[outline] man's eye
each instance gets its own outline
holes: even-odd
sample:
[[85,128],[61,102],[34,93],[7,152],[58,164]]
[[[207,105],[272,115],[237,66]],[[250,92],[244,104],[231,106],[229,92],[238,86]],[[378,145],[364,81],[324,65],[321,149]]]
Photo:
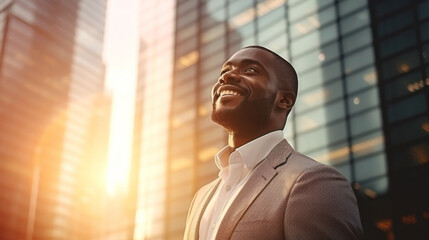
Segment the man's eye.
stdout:
[[246,69],[245,72],[257,72],[255,68],[254,67],[250,67]]

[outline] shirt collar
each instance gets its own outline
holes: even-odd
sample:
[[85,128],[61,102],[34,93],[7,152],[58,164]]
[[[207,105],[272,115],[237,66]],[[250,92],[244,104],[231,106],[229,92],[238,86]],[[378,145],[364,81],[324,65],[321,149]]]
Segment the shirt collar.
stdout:
[[[238,148],[236,150],[241,156],[243,160],[246,167],[250,170],[254,168],[258,163],[268,156],[271,151],[278,143],[284,139],[283,132],[284,131],[278,130],[269,133],[258,138],[253,140]],[[221,171],[229,165],[229,157],[234,150],[233,148],[227,145],[215,155],[215,162],[217,166]]]

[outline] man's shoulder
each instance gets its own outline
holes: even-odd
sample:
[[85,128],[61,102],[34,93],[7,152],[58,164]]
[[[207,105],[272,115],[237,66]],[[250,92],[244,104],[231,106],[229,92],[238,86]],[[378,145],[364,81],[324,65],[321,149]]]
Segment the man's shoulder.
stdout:
[[296,151],[294,151],[290,156],[285,164],[276,170],[287,172],[288,174],[292,174],[299,175],[305,172],[310,172],[329,171],[335,174],[341,174],[334,168],[333,167],[317,161],[308,156]]
[[326,166],[326,165],[317,161],[313,159],[308,156],[296,151],[294,151],[290,156],[288,160],[287,161],[287,165],[288,163],[289,167],[294,167],[298,169],[302,169],[311,168],[315,167]]

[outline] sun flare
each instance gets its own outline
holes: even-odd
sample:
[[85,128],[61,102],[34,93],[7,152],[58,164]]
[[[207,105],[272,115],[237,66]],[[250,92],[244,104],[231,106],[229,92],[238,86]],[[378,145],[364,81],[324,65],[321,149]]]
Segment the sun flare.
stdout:
[[[134,98],[131,90],[133,87],[133,73],[127,68],[118,68],[109,70],[108,80],[112,83],[112,96],[113,96],[111,121],[110,128],[110,134],[108,162],[106,177],[106,187],[109,194],[114,194],[119,190],[126,191],[127,187],[131,156],[132,144]],[[120,81],[123,79],[128,79],[128,81]]]
[[106,175],[106,189],[109,194],[113,195],[119,192],[124,192],[128,191],[129,172],[131,158],[134,109],[135,86],[137,75],[138,45],[138,1],[132,0],[125,5],[120,1],[109,1],[108,10],[108,18],[106,32],[106,42],[104,54],[106,65],[106,88],[112,97],[112,103],[109,144],[108,163]]

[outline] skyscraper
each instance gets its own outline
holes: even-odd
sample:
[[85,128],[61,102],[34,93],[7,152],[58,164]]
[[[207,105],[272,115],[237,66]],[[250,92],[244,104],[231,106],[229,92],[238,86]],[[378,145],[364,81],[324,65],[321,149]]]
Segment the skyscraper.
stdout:
[[[97,144],[92,133],[101,131],[94,128],[94,121],[102,121],[98,126],[108,126],[108,121],[95,111],[103,103],[104,77],[104,67],[102,56],[106,2],[102,0],[46,1],[17,0],[2,2],[1,10],[0,85],[0,216],[0,239],[89,239],[97,233],[94,224],[98,221],[96,210],[101,176],[92,175],[90,171],[97,168],[103,160],[90,157],[103,156],[103,140]],[[96,145],[102,149],[93,149]]]
[[375,49],[374,55],[379,79],[378,88],[380,95],[386,152],[388,163],[390,188],[388,198],[390,209],[388,216],[392,221],[392,230],[397,239],[425,239],[429,234],[428,228],[429,224],[429,64],[429,1],[370,1],[372,29]]
[[[284,130],[285,137],[299,151],[319,161],[333,166],[343,173],[353,186],[360,205],[361,215],[367,239],[420,239],[427,234],[428,216],[429,153],[428,104],[428,19],[429,1],[345,0],[180,0],[176,2],[174,56],[174,68],[171,87],[168,91],[163,91],[163,98],[170,98],[169,115],[167,156],[162,156],[165,171],[151,178],[160,179],[166,176],[165,191],[162,208],[163,234],[164,239],[181,239],[188,208],[193,195],[197,189],[217,176],[218,170],[213,161],[213,155],[227,143],[227,132],[210,121],[211,104],[210,90],[218,78],[221,64],[233,53],[244,46],[258,44],[269,48],[290,61],[297,71],[299,79],[299,90],[297,102]],[[162,78],[164,82],[170,83],[171,79]],[[143,110],[143,116],[152,112]],[[156,61],[157,57],[153,56],[149,61]]]
[[[154,0],[141,1],[140,10],[140,43],[139,66],[136,97],[136,112],[135,116],[133,165],[137,176],[137,195],[135,219],[134,239],[170,239],[167,229],[167,222],[176,220],[173,218],[167,218],[167,210],[166,206],[167,196],[167,176],[170,167],[167,161],[167,156],[169,116],[171,101],[174,47],[174,31],[175,1],[171,0],[160,1]],[[177,233],[181,231],[180,224]]]

